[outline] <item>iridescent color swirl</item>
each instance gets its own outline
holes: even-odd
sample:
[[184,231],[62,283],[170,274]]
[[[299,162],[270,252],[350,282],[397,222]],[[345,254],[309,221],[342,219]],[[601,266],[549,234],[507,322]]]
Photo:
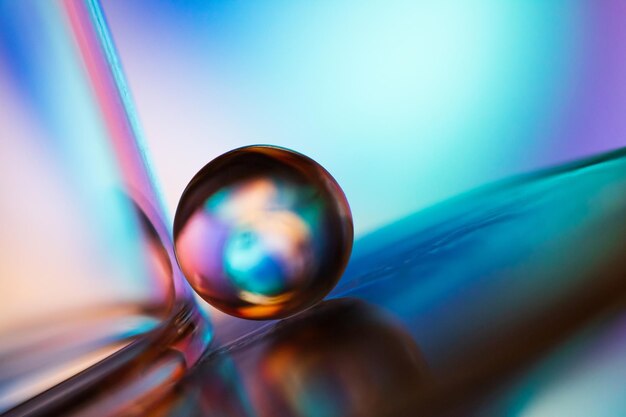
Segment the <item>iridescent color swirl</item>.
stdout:
[[210,162],[196,174],[181,197],[174,222],[174,234],[177,257],[183,271],[192,286],[206,301],[226,313],[250,319],[267,319],[287,316],[310,306],[322,299],[334,286],[345,268],[352,248],[353,228],[349,205],[341,189],[328,172],[310,158],[289,150],[267,146],[250,146],[229,152]]

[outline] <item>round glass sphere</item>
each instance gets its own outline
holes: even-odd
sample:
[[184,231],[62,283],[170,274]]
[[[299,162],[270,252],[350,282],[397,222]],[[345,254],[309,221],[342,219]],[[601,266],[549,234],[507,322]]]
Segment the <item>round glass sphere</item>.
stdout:
[[174,240],[177,259],[184,274],[197,293],[214,307],[228,314],[249,319],[271,319],[289,316],[318,302],[334,287],[344,270],[351,252],[353,237],[352,217],[346,197],[337,183],[323,167],[304,155],[283,148],[259,145],[236,149],[220,156],[207,164],[192,179],[180,199],[174,221]]

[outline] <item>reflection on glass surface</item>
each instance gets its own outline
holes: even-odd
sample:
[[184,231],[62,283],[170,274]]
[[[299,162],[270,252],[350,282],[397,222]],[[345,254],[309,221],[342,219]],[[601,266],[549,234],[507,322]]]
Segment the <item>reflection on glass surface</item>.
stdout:
[[[17,413],[44,408],[61,390],[70,398],[88,387],[89,373],[73,376],[117,352],[109,367],[96,366],[102,376],[125,364],[131,369],[156,343],[180,347],[184,366],[194,363],[209,338],[208,328],[196,321],[192,333],[184,329],[200,316],[192,314],[193,303],[173,259],[169,231],[137,140],[139,136],[106,27],[96,1],[0,1],[0,109],[0,255],[0,413],[36,396]],[[62,389],[56,388],[42,396],[36,395],[69,379]],[[184,336],[172,337],[164,328]]]
[[429,379],[429,374],[417,344],[394,320],[375,307],[355,299],[337,299],[324,302],[302,314],[283,321],[253,338],[253,342],[215,352],[209,356],[190,374],[180,390],[160,406],[160,413],[167,415],[209,415],[239,417],[291,416],[362,417],[389,415],[404,415],[413,397]]
[[271,323],[210,353],[168,398],[152,409],[159,416],[214,414],[240,416],[330,416],[357,413],[403,416],[505,416],[537,417],[561,415],[621,416],[626,409],[621,388],[626,384],[624,339],[626,216],[626,151],[622,151],[509,181],[466,194],[408,218],[356,242],[353,260],[328,302],[286,321]]

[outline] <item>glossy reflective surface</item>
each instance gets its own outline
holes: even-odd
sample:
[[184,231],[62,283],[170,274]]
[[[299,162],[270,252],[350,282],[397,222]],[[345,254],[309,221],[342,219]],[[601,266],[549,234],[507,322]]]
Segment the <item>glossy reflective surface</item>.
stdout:
[[125,416],[333,417],[338,416],[542,417],[565,416],[615,417],[625,413],[623,389],[626,383],[626,260],[626,150],[493,186],[448,201],[357,241],[354,256],[340,284],[329,294],[331,299],[289,319],[267,323],[234,320],[223,325],[255,324],[257,328],[238,339],[218,342],[182,380],[140,399],[140,406],[125,408]]
[[[353,258],[341,281],[329,297],[360,299],[355,307],[334,309],[326,302],[297,317],[268,325],[210,354],[159,409],[160,415],[176,416],[188,409],[190,415],[275,416],[283,417],[352,415],[435,416],[503,416],[528,417],[583,416],[612,417],[626,412],[622,388],[626,382],[626,280],[626,214],[626,150],[488,187],[433,207],[356,242]],[[371,310],[383,313],[388,331],[383,331]],[[425,366],[411,368],[410,355]],[[405,356],[393,349],[404,345]]]
[[234,417],[253,416],[263,417],[290,416],[357,417],[404,416],[411,406],[410,401],[431,379],[428,368],[416,343],[397,321],[378,308],[360,300],[344,298],[323,302],[306,312],[267,329],[254,337],[254,343],[237,344],[209,355],[201,366],[192,373],[181,387],[180,395],[174,395],[162,405],[169,415],[190,415],[209,415]]
[[194,177],[181,197],[174,223],[175,249],[180,266],[194,289],[208,302],[224,312],[244,318],[261,319],[284,317],[311,306],[322,298],[333,288],[344,269],[351,251],[353,234],[351,213],[343,192],[327,171],[311,159],[290,150],[267,146],[252,146],[231,151],[210,162]]

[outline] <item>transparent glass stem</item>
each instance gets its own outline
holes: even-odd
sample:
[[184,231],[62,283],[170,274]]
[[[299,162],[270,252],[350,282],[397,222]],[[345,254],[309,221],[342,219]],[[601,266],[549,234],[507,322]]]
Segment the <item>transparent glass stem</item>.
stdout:
[[0,411],[12,415],[67,415],[86,408],[86,401],[101,414],[117,413],[141,403],[146,393],[166,389],[197,361],[212,339],[212,327],[198,308],[174,258],[170,226],[148,163],[132,101],[98,0],[48,2],[12,0],[0,3],[0,192],[3,203],[0,207],[0,381]]

